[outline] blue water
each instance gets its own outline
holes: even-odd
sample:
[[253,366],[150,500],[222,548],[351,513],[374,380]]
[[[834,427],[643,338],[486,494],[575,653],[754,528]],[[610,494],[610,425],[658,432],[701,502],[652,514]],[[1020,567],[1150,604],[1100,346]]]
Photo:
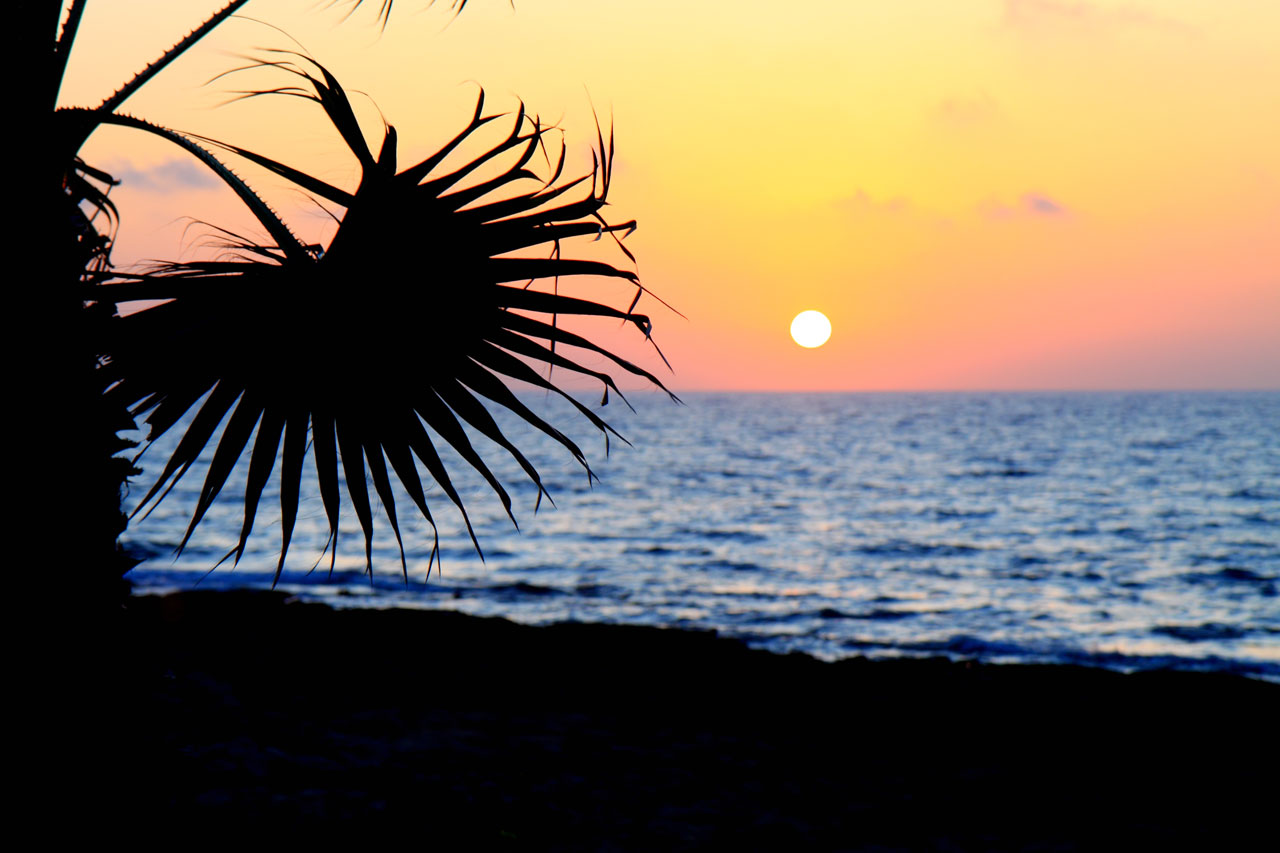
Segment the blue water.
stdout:
[[[335,572],[320,554],[328,529],[310,470],[297,529],[280,589],[340,606],[438,608],[536,623],[575,620],[713,629],[777,651],[801,650],[820,657],[942,655],[987,661],[1080,663],[1121,669],[1164,668],[1229,670],[1280,681],[1280,393],[689,394],[681,407],[650,393],[632,394],[637,414],[612,403],[604,413],[634,443],[603,456],[603,440],[564,404],[539,395],[529,399],[581,441],[602,481],[592,484],[564,450],[514,425],[558,504],[533,513],[535,492],[498,447],[474,439],[512,490],[521,531],[516,533],[492,492],[457,459],[453,465],[486,556],[480,561],[457,514],[437,488],[432,511],[440,524],[443,569],[426,574],[431,532],[405,499],[398,506],[408,554],[408,585],[390,527],[380,518],[372,579],[365,574],[363,539],[353,512],[345,505]],[[269,587],[279,553],[278,495],[269,486],[250,547],[238,567],[208,571],[237,541],[242,512],[236,499],[220,499],[179,558],[172,557],[204,481],[197,466],[150,518],[132,523],[125,541],[146,560],[130,575],[138,593],[200,587]],[[146,454],[132,499],[142,496],[174,443],[169,437]],[[243,464],[223,494],[242,493]]]

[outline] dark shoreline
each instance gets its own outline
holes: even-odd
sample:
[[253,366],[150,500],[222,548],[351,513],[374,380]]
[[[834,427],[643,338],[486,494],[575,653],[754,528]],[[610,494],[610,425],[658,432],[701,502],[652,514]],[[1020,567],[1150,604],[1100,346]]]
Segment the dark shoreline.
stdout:
[[133,782],[101,805],[150,824],[228,834],[261,823],[302,832],[407,830],[424,843],[520,849],[698,849],[729,845],[744,849],[1075,849],[1221,846],[1252,828],[1268,832],[1278,796],[1280,685],[1221,674],[1174,672],[1119,673],[1071,666],[991,666],[937,659],[824,663],[800,654],[774,655],[712,634],[634,627],[569,624],[538,628],[447,612],[336,610],[273,593],[241,591],[130,598],[116,625],[126,651],[94,666],[113,713],[101,720],[128,735],[95,738],[99,767],[126,766]]

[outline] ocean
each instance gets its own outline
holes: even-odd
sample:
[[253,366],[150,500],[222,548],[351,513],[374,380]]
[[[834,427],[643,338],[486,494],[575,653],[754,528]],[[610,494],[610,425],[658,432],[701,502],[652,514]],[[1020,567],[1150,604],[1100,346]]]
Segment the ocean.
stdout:
[[[520,529],[516,531],[492,491],[460,459],[443,454],[468,507],[485,559],[477,555],[458,514],[436,486],[427,493],[440,530],[441,564],[428,571],[432,532],[406,499],[397,503],[408,564],[407,583],[391,527],[379,516],[372,575],[366,574],[363,539],[353,511],[344,503],[336,561],[320,553],[328,532],[313,472],[306,470],[297,531],[278,590],[341,607],[448,609],[536,624],[573,620],[713,630],[777,652],[801,651],[819,657],[947,656],[997,663],[1069,663],[1120,669],[1219,670],[1280,682],[1280,392],[687,394],[679,406],[658,394],[636,392],[632,414],[616,398],[602,413],[633,445],[614,441],[606,459],[600,435],[559,399],[526,394],[526,400],[581,443],[599,480],[593,482],[562,447],[506,417],[499,420],[539,469],[556,504],[534,511],[535,489],[500,447],[473,439],[511,492]],[[239,539],[245,459],[181,555],[174,556],[204,479],[198,464],[149,517],[132,521],[123,541],[143,561],[129,575],[137,595],[193,588],[270,587],[279,553],[279,512],[274,480],[264,495],[253,537],[240,564],[214,567]],[[126,507],[142,498],[176,441],[176,431],[143,455]]]

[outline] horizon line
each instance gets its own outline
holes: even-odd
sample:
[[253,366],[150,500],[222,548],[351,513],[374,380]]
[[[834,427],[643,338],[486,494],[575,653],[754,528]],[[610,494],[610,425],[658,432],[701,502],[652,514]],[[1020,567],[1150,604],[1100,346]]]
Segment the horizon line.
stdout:
[[[961,388],[869,388],[829,389],[763,388],[726,388],[704,387],[682,388],[671,386],[670,390],[677,395],[699,393],[728,393],[811,394],[907,394],[911,393],[934,394],[975,394],[979,393],[998,394],[1102,394],[1106,393],[1127,394],[1156,393],[1280,393],[1280,386],[1262,387],[1193,387],[1179,388],[1157,387],[1107,388],[1077,388],[1032,387],[1020,388],[983,387]],[[651,391],[662,393],[661,389],[639,386],[634,388],[622,387],[622,392],[626,394]],[[567,389],[575,391],[592,389]]]

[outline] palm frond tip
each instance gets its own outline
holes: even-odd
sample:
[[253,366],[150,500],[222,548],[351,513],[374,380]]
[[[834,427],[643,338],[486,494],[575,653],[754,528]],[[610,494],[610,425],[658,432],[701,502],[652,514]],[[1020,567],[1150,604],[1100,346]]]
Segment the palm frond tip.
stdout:
[[[394,0],[378,0],[378,6],[377,17],[384,29],[389,22],[395,4]],[[449,7],[455,16],[461,13],[467,4],[468,0],[448,0]],[[364,0],[332,0],[331,5],[342,1],[351,7],[347,15],[353,14],[363,4]],[[425,5],[429,7],[435,5],[436,0],[426,0]]]
[[[510,496],[466,436],[471,427],[509,452],[537,488],[539,500],[546,492],[537,470],[493,420],[480,398],[505,408],[567,449],[592,477],[585,455],[574,442],[523,404],[506,385],[519,380],[563,396],[606,437],[617,435],[606,422],[544,375],[539,365],[593,378],[621,397],[613,378],[564,354],[564,346],[603,356],[618,368],[667,390],[652,373],[559,326],[559,315],[613,317],[650,336],[649,317],[601,303],[530,288],[530,282],[573,276],[620,278],[644,292],[635,273],[604,262],[562,257],[562,240],[630,231],[635,223],[610,225],[603,217],[611,170],[612,142],[596,153],[590,173],[562,182],[563,151],[548,180],[529,167],[549,130],[519,107],[506,136],[483,145],[477,131],[498,117],[484,114],[482,93],[466,127],[431,157],[400,168],[395,127],[386,125],[378,155],[372,153],[342,87],[324,67],[297,55],[283,66],[303,82],[302,96],[317,102],[362,168],[354,194],[239,146],[207,141],[346,209],[324,251],[300,251],[290,231],[260,207],[255,211],[281,245],[259,245],[233,235],[234,257],[175,264],[95,289],[95,298],[109,303],[161,298],[167,302],[122,318],[112,352],[108,391],[146,421],[153,442],[201,403],[175,450],[136,511],[154,507],[220,433],[187,533],[188,539],[223,488],[237,460],[250,456],[241,536],[228,557],[242,557],[263,491],[280,456],[282,542],[277,581],[294,532],[308,434],[334,549],[339,521],[339,464],[364,536],[367,567],[372,570],[373,509],[366,480],[370,480],[398,542],[401,538],[391,481],[393,474],[435,531],[416,463],[420,463],[457,508],[478,551],[480,547],[465,508],[436,447],[443,440],[486,480],[513,519]],[[189,137],[184,145],[234,185],[240,179]],[[457,167],[445,168],[473,146],[480,151]],[[257,199],[245,186],[241,198]]]

